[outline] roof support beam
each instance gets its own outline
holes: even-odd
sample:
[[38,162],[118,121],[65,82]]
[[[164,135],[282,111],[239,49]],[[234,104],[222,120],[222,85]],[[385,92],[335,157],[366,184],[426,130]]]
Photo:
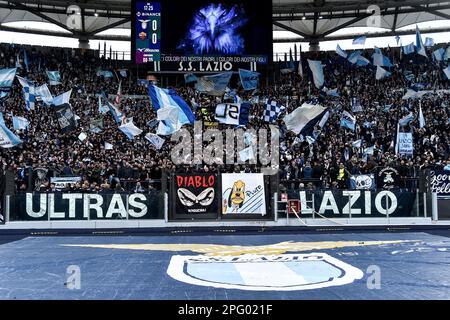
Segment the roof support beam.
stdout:
[[372,13],[365,13],[360,16],[355,18],[340,25],[336,26],[336,27],[321,34],[320,37],[326,37],[326,36],[346,27],[351,25],[372,15]]
[[396,29],[398,17],[398,7],[395,8],[394,19],[393,24],[391,30],[393,33]]
[[91,36],[95,34],[99,33],[103,31],[108,30],[117,26],[121,25],[130,21],[130,18],[126,18],[117,21],[113,23],[109,24],[105,26],[89,32],[89,33],[86,34],[89,36]]
[[[399,31],[391,32],[393,31],[384,32],[369,34],[364,35],[368,38],[384,37],[400,35],[414,35],[416,30],[408,30],[406,31]],[[323,37],[319,37],[318,40],[321,41],[347,40],[360,35],[353,34],[348,35],[336,36]],[[310,39],[298,38],[278,38],[273,40],[274,43],[281,43],[302,42],[306,42]],[[429,29],[423,32],[429,33],[433,33],[450,32],[450,26],[445,28],[437,28]]]
[[440,12],[434,9],[430,9],[429,7],[419,6],[414,6],[417,8],[421,11],[424,11],[435,15],[445,19],[449,19],[450,21],[450,15]]
[[283,29],[287,31],[289,31],[298,35],[304,38],[306,38],[302,40],[304,40],[307,38],[310,38],[310,35],[308,35],[298,30],[286,25],[276,21],[273,21],[272,24]]

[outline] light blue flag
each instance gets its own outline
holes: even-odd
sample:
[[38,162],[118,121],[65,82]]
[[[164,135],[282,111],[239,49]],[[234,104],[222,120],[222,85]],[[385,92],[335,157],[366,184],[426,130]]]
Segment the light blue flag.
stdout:
[[353,142],[352,143],[352,147],[355,148],[361,148],[362,142],[362,140],[360,139],[358,140],[357,140]]
[[427,57],[426,51],[421,36],[420,31],[417,25],[416,26],[416,49],[418,54],[423,56]]
[[444,60],[444,56],[445,52],[444,48],[440,48],[436,50],[433,53],[434,58],[438,61],[442,61]]
[[46,72],[49,79],[49,84],[52,85],[57,85],[61,84],[61,76],[59,71],[48,71]]
[[221,96],[224,94],[232,75],[232,72],[223,73],[209,76],[204,76],[199,78],[195,86],[196,90],[200,92],[208,94],[214,96]]
[[340,44],[337,44],[336,51],[337,54],[344,58],[347,58],[348,56],[348,54],[338,45]]
[[316,88],[320,89],[323,86],[324,82],[323,66],[321,62],[322,61],[313,60],[309,60],[308,58],[308,63],[313,75],[314,85],[315,83]]
[[414,115],[411,113],[399,120],[399,125],[403,127],[404,126],[408,125],[410,123],[414,120]]
[[187,124],[193,124],[195,121],[195,116],[192,111],[188,104],[180,97],[177,94],[174,89],[163,89],[153,85],[148,86],[149,95],[151,99],[153,108],[157,111],[164,108],[171,107],[176,107],[178,110],[178,120],[182,125]]
[[404,54],[407,55],[415,52],[414,43],[412,43],[408,45],[402,47],[403,51]]
[[243,69],[239,69],[239,73],[241,84],[245,91],[257,89],[258,85],[259,77],[260,73],[247,70]]
[[100,76],[98,77],[103,76],[105,78],[113,78],[114,76],[112,72],[110,71],[99,71],[97,72],[97,76]]
[[370,62],[370,61],[364,57],[360,55],[361,56],[358,56],[356,64],[359,66],[366,66],[371,63]]
[[390,77],[391,75],[391,73],[379,66],[377,66],[376,75],[376,80],[380,80],[386,77]]
[[392,67],[393,66],[389,58],[380,53],[375,53],[372,55],[373,61],[373,65],[376,66]]
[[140,135],[143,131],[134,125],[135,124],[131,121],[119,126],[119,129],[126,135],[129,140],[133,140],[135,136],[136,136]]
[[103,105],[101,99],[102,101],[102,95],[99,95],[98,98],[98,105],[99,109],[98,110],[100,114],[104,114],[108,112],[109,111],[109,107],[105,104],[106,105]]
[[43,103],[49,106],[53,101],[53,97],[49,89],[48,88],[47,84],[45,84],[41,86],[35,88],[35,93],[36,97],[40,97]]
[[357,63],[358,59],[361,55],[362,51],[358,50],[353,52],[349,55],[348,60],[350,63],[355,64]]
[[425,119],[423,115],[422,108],[421,109],[421,104],[420,102],[419,109],[419,124],[420,128],[426,127],[425,126],[426,124]]
[[57,106],[65,104],[69,104],[70,98],[72,91],[72,89],[58,96],[53,99],[51,104]]
[[8,69],[0,69],[0,99],[5,98],[7,97],[10,91],[11,86],[12,86],[17,69],[18,68],[12,68]]
[[24,48],[23,50],[24,58],[24,62],[27,72],[29,72],[29,62],[26,50]]
[[13,120],[13,126],[14,130],[23,130],[27,129],[30,123],[29,122],[27,119],[22,117],[18,117],[14,116],[12,120]]
[[448,67],[443,70],[443,71],[447,78],[448,79],[450,80],[450,66],[448,66]]
[[361,36],[353,40],[353,45],[358,45],[356,44],[364,45],[367,38],[366,36]]
[[351,99],[352,111],[353,113],[358,112],[363,112],[363,111],[360,99],[357,97],[352,97]]
[[346,111],[345,110],[342,114],[340,125],[353,131],[355,131],[356,127],[356,118]]
[[24,98],[26,105],[26,110],[30,111],[35,109],[36,96],[35,91],[35,87],[33,82],[19,76],[17,76],[18,79],[23,88],[23,92]]
[[22,143],[22,142],[18,136],[14,134],[11,130],[8,129],[4,123],[0,122],[0,147],[5,148],[11,148],[16,146]]
[[450,47],[449,45],[446,49],[444,56],[444,61],[446,61],[450,60]]
[[0,123],[1,123],[5,124],[5,120],[4,119],[3,114],[4,113],[0,112]]
[[429,37],[426,37],[424,46],[426,47],[430,47],[434,46],[434,39]]
[[116,106],[109,102],[109,101],[104,92],[101,93],[101,94],[108,108],[117,124],[122,124],[122,123],[124,119],[124,115]]
[[192,73],[186,73],[188,74],[184,74],[185,83],[188,84],[188,83],[192,83],[197,82],[198,78]]

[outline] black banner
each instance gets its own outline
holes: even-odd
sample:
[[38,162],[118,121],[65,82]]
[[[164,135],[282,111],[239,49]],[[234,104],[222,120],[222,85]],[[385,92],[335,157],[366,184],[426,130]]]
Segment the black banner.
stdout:
[[430,180],[431,192],[436,193],[439,195],[450,195],[450,171],[445,171],[441,170],[443,171],[431,171],[430,176]]
[[54,108],[56,113],[56,117],[60,126],[61,131],[64,132],[69,132],[75,129],[76,129],[76,123],[74,114],[70,105],[68,104],[62,104],[64,105],[55,106]]
[[[301,216],[313,216],[312,203],[314,203],[314,211],[328,218],[338,218],[343,217],[348,218],[351,214],[352,218],[365,217],[396,217],[415,217],[419,216],[423,217],[423,210],[418,210],[417,205],[416,193],[384,190],[376,191],[352,190],[329,190],[321,192],[298,191],[289,193],[289,199],[300,199],[301,205]],[[419,200],[419,206],[423,203]]]
[[179,216],[202,216],[205,218],[211,217],[216,218],[218,214],[218,200],[219,196],[218,191],[219,185],[217,179],[217,174],[213,173],[181,173],[174,176],[174,188],[175,210],[175,214]]
[[381,189],[387,189],[387,190],[399,187],[399,175],[398,170],[392,167],[384,167],[386,168],[381,168],[377,173],[376,177],[377,183],[377,187]]
[[135,193],[131,194],[105,194],[83,193],[28,193],[11,196],[10,201],[10,220],[15,221],[80,220],[114,220],[153,219],[163,219],[163,211],[160,205],[161,192],[156,192],[148,194]]

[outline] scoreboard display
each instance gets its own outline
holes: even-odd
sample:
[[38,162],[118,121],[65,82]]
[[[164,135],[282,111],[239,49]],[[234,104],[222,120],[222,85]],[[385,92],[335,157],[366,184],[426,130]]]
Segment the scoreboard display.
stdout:
[[135,3],[135,21],[134,25],[135,31],[134,35],[135,47],[135,63],[147,63],[149,62],[160,61],[161,55],[161,2],[141,2],[139,1]]
[[272,0],[191,0],[187,1],[173,0],[146,1],[132,0],[132,58],[136,64],[148,64],[148,68],[159,68],[152,71],[189,72],[209,72],[236,71],[240,68],[256,70],[256,65],[265,65],[272,59]]

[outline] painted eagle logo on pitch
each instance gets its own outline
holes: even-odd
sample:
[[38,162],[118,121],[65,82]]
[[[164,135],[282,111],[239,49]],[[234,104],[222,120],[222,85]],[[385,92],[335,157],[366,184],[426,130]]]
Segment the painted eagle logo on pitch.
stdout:
[[361,270],[345,262],[335,258],[325,253],[316,252],[310,253],[293,253],[289,254],[285,252],[295,252],[352,247],[382,245],[402,243],[411,241],[372,241],[364,242],[352,241],[308,242],[283,242],[275,244],[258,246],[222,245],[214,244],[96,244],[64,245],[69,246],[110,249],[165,251],[173,252],[188,251],[199,253],[199,255],[176,255],[172,256],[166,273],[174,279],[181,282],[194,285],[219,288],[258,291],[291,291],[315,289],[349,284],[362,278],[364,274]]

